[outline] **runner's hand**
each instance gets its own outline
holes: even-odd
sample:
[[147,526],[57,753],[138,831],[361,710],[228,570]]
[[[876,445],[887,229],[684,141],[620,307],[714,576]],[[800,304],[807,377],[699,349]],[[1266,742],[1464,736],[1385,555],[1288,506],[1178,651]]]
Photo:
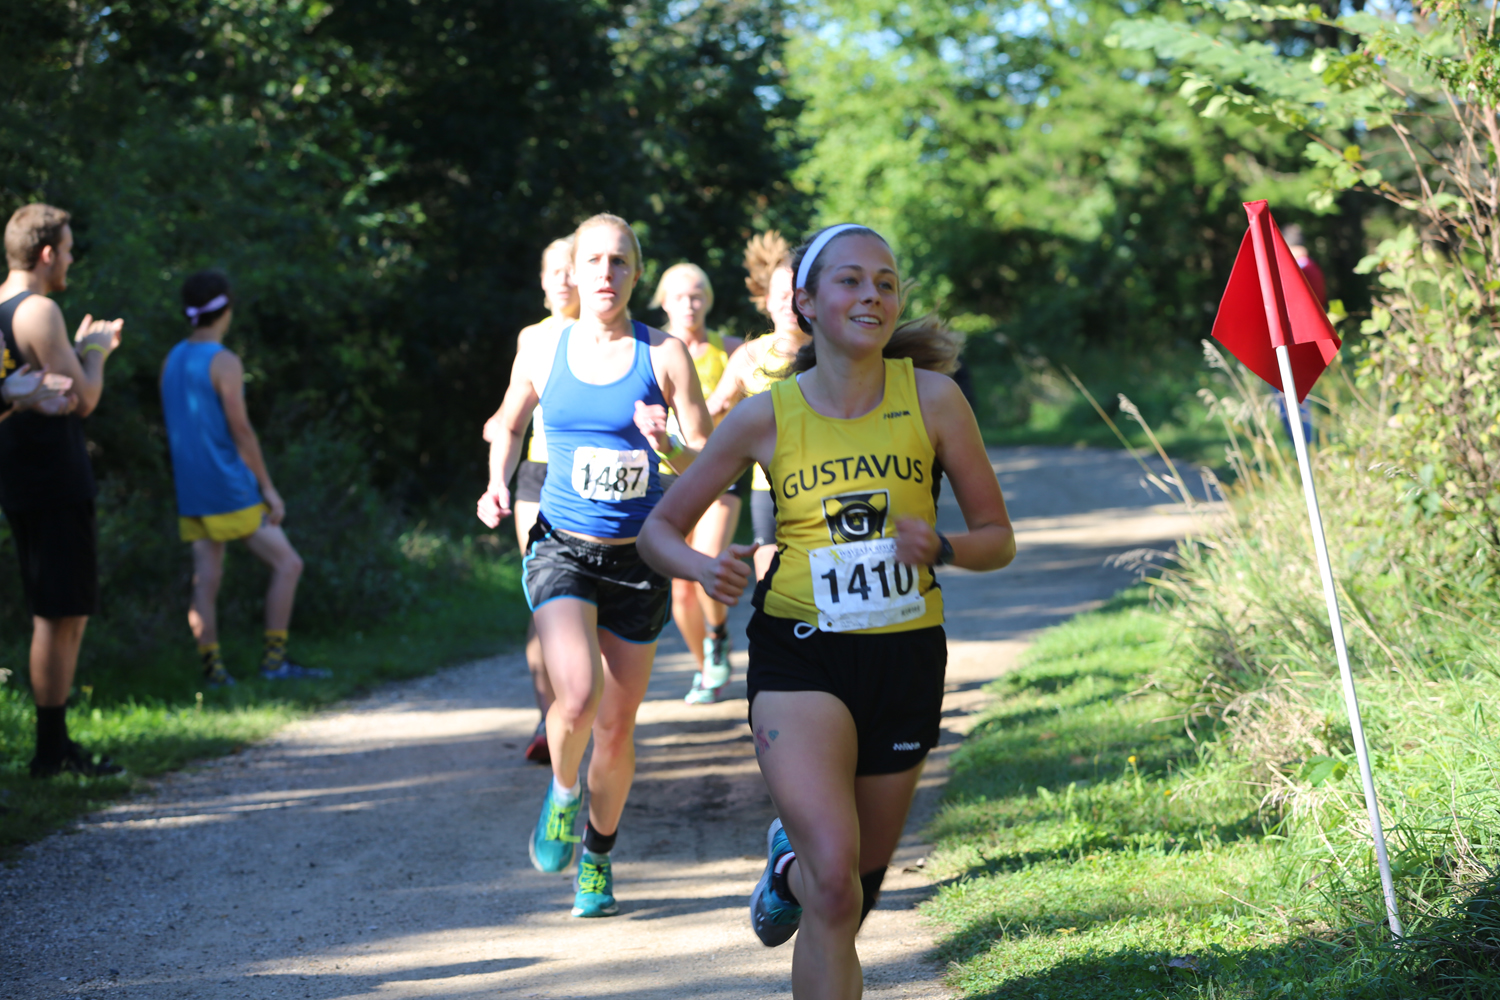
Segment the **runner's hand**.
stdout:
[[756,550],[756,546],[733,544],[715,560],[707,564],[697,580],[712,599],[729,606],[735,606],[751,579],[751,568],[745,561],[751,558]]
[[671,452],[672,447],[667,428],[667,408],[660,405],[648,405],[642,401],[636,400],[634,419],[638,427],[656,452],[664,454]]
[[94,320],[92,315],[86,315],[82,321],[75,336],[75,344],[80,349],[90,344],[97,344],[111,353],[120,345],[123,319],[107,320]]
[[63,375],[49,374],[45,366],[35,372],[30,371],[32,366],[28,363],[23,365],[4,380],[0,393],[5,401],[20,409],[39,409],[41,404],[61,396],[72,387],[72,378]]
[[267,487],[262,490],[263,498],[270,510],[265,519],[273,526],[280,526],[284,520],[286,511],[285,503],[277,490],[273,487]]
[[511,501],[508,489],[500,487],[486,492],[479,500],[477,506],[477,516],[486,526],[492,529],[497,528],[503,519],[511,515]]
[[897,520],[896,551],[896,558],[899,563],[911,566],[930,566],[936,562],[941,547],[935,528],[924,520],[913,517],[904,517]]

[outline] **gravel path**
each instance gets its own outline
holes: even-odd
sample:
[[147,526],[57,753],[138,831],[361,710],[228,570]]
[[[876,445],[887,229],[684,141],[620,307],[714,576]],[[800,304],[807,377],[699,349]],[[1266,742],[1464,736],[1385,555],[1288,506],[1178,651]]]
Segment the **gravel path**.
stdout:
[[[706,708],[681,703],[693,667],[684,647],[669,627],[639,722],[639,773],[615,853],[620,917],[590,922],[571,919],[571,883],[530,869],[525,844],[548,774],[518,757],[536,721],[523,658],[509,654],[442,671],[293,725],[265,743],[157,781],[150,790],[29,848],[17,864],[0,871],[0,996],[17,998],[464,997],[756,998],[789,996],[790,947],[765,950],[747,927],[746,899],[763,863],[763,835],[773,810],[757,770],[745,716],[742,650],[730,701]],[[1017,447],[991,453],[1018,527],[1020,554],[1012,568],[990,575],[942,570],[951,643],[943,745],[932,755],[911,821],[879,903],[859,939],[868,997],[949,997],[930,951],[939,930],[921,922],[913,909],[933,890],[918,864],[926,851],[920,832],[937,805],[949,755],[984,702],[981,686],[1009,667],[1035,631],[1095,605],[1129,581],[1127,573],[1102,565],[1110,554],[1180,538],[1192,519],[1140,486],[1140,468],[1121,452]],[[948,508],[942,523],[962,527],[955,509]],[[742,637],[744,608],[732,620]]]

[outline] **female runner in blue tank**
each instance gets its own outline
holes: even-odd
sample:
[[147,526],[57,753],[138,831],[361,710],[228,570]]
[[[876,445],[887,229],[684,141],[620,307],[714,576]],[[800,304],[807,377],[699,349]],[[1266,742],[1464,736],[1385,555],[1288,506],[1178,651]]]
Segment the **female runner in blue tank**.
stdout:
[[[683,539],[708,505],[754,461],[766,468],[775,499],[777,556],[757,590],[749,628],[749,697],[757,759],[779,813],[769,830],[767,867],[751,898],[751,926],[768,947],[797,936],[792,971],[793,995],[800,1000],[853,1000],[863,993],[855,936],[876,895],[901,832],[926,754],[939,735],[946,655],[942,596],[931,567],[946,563],[980,571],[1001,568],[1015,556],[1014,534],[972,411],[956,384],[941,373],[956,366],[957,337],[929,318],[897,326],[902,304],[896,261],[886,241],[865,226],[826,228],[793,255],[795,309],[812,338],[791,367],[798,373],[737,405],[640,531],[641,554],[662,573],[698,580],[715,599],[733,605],[749,583],[748,546],[736,546],[716,559],[693,550]],[[969,531],[946,538],[935,529],[938,470],[947,475]]]
[[[574,234],[574,278],[581,306],[579,320],[522,344],[500,414],[501,432],[491,444],[489,488],[478,504],[478,517],[493,529],[514,507],[507,485],[521,456],[520,441],[534,409],[541,406],[550,467],[525,555],[524,583],[556,699],[545,717],[553,777],[528,846],[533,864],[541,871],[567,872],[582,839],[573,916],[592,917],[617,914],[609,856],[634,774],[634,718],[647,689],[658,636],[669,615],[670,583],[641,561],[634,544],[640,526],[662,494],[655,448],[671,448],[662,432],[648,438],[637,425],[637,416],[651,406],[674,409],[689,448],[666,456],[686,469],[712,428],[691,357],[683,341],[629,319],[628,303],[641,273],[641,250],[633,230],[619,217],[601,214],[582,223]],[[588,773],[588,818],[581,838],[574,833],[582,795],[579,769],[592,732],[594,748]]]

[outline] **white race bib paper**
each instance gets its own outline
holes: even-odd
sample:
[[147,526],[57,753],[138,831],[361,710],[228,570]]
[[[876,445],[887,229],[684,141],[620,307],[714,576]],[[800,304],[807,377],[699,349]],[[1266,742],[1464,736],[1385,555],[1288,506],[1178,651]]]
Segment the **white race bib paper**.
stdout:
[[647,451],[640,449],[622,451],[591,447],[578,447],[574,452],[572,474],[572,487],[583,499],[610,502],[617,502],[644,497],[648,491],[650,470]]
[[919,569],[896,562],[896,539],[886,538],[835,545],[809,551],[810,571],[820,630],[840,632],[886,626],[916,619],[926,612],[926,598],[918,590]]

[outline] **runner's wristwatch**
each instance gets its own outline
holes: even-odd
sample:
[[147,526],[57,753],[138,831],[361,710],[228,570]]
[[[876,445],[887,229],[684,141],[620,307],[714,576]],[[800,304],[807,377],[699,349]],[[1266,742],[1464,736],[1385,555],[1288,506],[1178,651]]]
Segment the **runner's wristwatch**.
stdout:
[[934,565],[949,565],[953,563],[955,557],[953,546],[947,537],[940,532],[936,532],[939,543],[939,551]]

